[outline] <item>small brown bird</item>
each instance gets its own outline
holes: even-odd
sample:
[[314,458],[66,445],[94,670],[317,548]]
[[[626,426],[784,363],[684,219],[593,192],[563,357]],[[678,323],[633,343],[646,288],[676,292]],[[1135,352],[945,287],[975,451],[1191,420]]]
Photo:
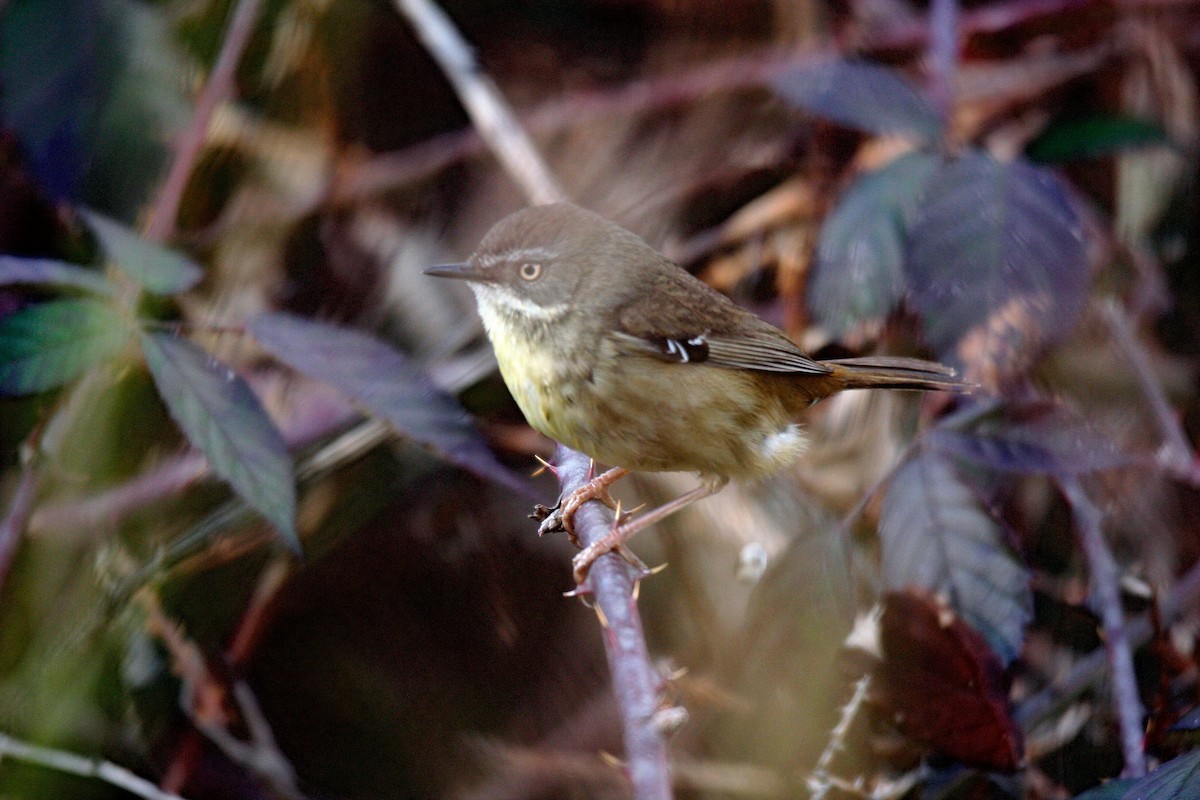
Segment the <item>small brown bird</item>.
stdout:
[[792,465],[805,448],[806,437],[796,418],[814,402],[842,390],[864,388],[961,391],[966,388],[948,367],[914,359],[879,357],[812,361],[781,331],[738,306],[657,252],[641,238],[593,213],[567,203],[524,208],[494,225],[467,263],[429,268],[427,274],[469,281],[507,386],[532,428],[615,468],[560,503],[560,519],[569,529],[571,513],[583,502],[597,498],[610,502],[606,487],[629,471],[696,471],[703,486],[621,527],[576,557],[576,578],[582,580],[595,557],[620,546],[634,532],[719,489],[731,478],[761,478]]

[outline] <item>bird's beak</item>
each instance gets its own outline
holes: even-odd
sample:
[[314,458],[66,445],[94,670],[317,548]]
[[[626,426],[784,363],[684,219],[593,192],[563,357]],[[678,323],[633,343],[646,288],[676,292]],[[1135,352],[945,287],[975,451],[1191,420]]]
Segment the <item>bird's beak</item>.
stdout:
[[488,280],[484,272],[469,262],[433,266],[422,270],[424,274],[433,276],[479,282],[483,282]]

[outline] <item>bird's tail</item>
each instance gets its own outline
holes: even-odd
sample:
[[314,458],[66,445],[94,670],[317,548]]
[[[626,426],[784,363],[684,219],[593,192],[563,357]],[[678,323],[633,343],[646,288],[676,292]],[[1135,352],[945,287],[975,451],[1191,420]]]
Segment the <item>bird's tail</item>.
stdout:
[[934,362],[902,357],[873,356],[847,359],[823,360],[818,363],[833,368],[832,377],[840,381],[843,389],[879,388],[963,392],[971,391],[976,385],[960,381],[955,370]]

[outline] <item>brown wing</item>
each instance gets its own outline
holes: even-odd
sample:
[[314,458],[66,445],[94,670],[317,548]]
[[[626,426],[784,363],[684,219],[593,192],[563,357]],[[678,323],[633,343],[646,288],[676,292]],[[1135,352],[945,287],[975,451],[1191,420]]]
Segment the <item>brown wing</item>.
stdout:
[[617,311],[614,321],[616,341],[620,350],[630,355],[648,356],[679,363],[705,363],[716,367],[786,373],[829,374],[832,370],[810,359],[779,330],[742,308],[681,269],[676,268],[655,276],[651,290],[632,300]]

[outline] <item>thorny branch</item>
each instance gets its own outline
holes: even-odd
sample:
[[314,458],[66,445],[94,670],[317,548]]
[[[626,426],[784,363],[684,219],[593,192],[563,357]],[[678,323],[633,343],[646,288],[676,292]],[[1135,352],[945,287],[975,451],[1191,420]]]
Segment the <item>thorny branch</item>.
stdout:
[[1101,523],[1102,516],[1076,478],[1060,479],[1060,486],[1072,508],[1082,548],[1088,563],[1093,590],[1101,615],[1113,686],[1112,699],[1120,730],[1120,741],[1125,764],[1124,775],[1128,777],[1141,777],[1146,773],[1145,757],[1142,751],[1142,738],[1144,710],[1139,698],[1129,634],[1121,604],[1118,566],[1104,538]]
[[[589,584],[605,621],[604,638],[615,694],[622,711],[626,754],[626,765],[636,800],[662,800],[673,796],[664,733],[656,723],[663,680],[650,659],[635,598],[635,578],[631,568],[613,553],[600,558],[592,568]],[[510,176],[520,185],[533,203],[566,199],[563,192],[492,81],[478,67],[467,43],[443,12],[428,0],[396,0],[397,8],[409,19],[419,36],[448,75],[474,123]],[[614,524],[611,512],[599,502],[588,502],[574,515],[575,529],[584,548],[605,536]],[[556,454],[556,470],[565,493],[589,480],[592,462],[584,455],[560,446]]]

